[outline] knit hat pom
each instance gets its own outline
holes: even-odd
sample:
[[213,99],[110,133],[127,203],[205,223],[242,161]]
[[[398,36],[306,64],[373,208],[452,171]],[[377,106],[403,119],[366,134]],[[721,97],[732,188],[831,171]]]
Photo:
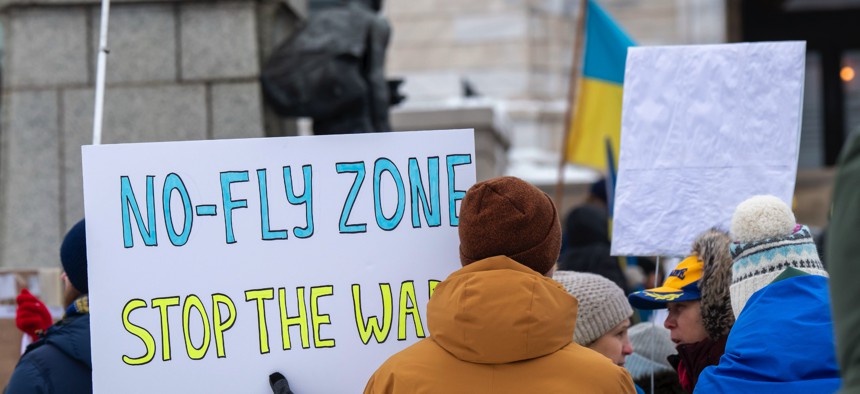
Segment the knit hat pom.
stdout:
[[744,243],[789,235],[793,232],[796,226],[796,219],[790,208],[779,198],[769,195],[758,195],[748,199],[738,205],[733,215],[731,225],[731,234],[734,241]]

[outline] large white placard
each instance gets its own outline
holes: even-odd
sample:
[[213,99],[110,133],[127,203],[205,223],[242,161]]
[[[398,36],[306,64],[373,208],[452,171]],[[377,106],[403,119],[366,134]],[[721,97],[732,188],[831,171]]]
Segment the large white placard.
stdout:
[[798,157],[805,60],[805,42],[771,42],[696,46],[634,47],[629,49],[626,66],[623,101],[621,142],[612,239],[612,255],[682,256],[689,253],[692,240],[704,230],[716,226],[728,229],[732,213],[737,204],[755,194],[773,194],[790,204],[794,189]]
[[457,225],[460,199],[475,181],[474,135],[471,130],[88,146],[83,148],[84,185],[88,246],[94,391],[101,393],[215,392],[220,393],[269,393],[268,374],[277,371],[284,373],[297,393],[360,393],[370,375],[387,357],[428,335],[425,306],[436,283],[459,267]]

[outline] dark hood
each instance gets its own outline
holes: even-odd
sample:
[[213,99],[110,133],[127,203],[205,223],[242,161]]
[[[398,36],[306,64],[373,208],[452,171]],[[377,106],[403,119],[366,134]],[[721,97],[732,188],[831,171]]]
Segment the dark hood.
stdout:
[[88,367],[92,369],[90,339],[90,319],[89,314],[84,314],[68,318],[68,317],[54,325],[47,334],[45,339],[46,343],[51,344],[70,357],[81,362]]
[[608,215],[605,209],[594,205],[587,204],[576,208],[569,213],[566,219],[565,232],[567,239],[567,245],[571,247],[591,245],[594,244],[609,244],[608,223]]

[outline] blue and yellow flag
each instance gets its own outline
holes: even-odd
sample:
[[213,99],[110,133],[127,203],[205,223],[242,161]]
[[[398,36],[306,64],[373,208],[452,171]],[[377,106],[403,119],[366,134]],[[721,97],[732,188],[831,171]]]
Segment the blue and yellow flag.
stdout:
[[615,152],[619,152],[623,85],[627,48],[636,44],[629,37],[595,1],[587,0],[586,29],[583,75],[580,84],[578,104],[574,112],[567,149],[566,161],[604,170],[607,160],[604,145],[605,138],[609,138]]

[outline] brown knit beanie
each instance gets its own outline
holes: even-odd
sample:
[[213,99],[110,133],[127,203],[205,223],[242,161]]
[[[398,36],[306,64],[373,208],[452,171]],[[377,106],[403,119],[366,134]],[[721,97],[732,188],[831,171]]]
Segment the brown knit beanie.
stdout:
[[476,261],[490,257],[504,255],[542,274],[547,273],[557,261],[560,252],[561,240],[561,229],[555,205],[548,196],[536,187],[518,178],[512,177],[499,177],[477,183],[470,188],[462,201],[459,222],[460,254],[461,264],[464,266]]

